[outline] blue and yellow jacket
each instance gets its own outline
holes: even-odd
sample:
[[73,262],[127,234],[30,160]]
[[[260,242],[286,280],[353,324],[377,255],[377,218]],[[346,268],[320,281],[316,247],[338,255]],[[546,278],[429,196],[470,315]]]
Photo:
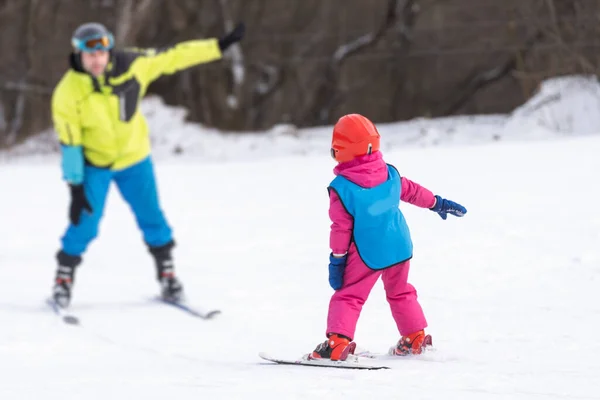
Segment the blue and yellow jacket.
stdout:
[[145,94],[149,85],[162,75],[171,74],[196,65],[220,59],[222,55],[217,39],[185,41],[163,51],[151,49],[137,49],[121,51],[113,51],[107,70],[101,78],[95,78],[78,67],[72,55],[72,65],[62,78],[53,92],[51,106],[53,123],[63,150],[63,176],[67,181],[77,184],[83,180],[83,166],[85,161],[94,166],[117,170],[124,169],[146,158],[150,153],[149,131],[146,120],[140,111],[140,101]]

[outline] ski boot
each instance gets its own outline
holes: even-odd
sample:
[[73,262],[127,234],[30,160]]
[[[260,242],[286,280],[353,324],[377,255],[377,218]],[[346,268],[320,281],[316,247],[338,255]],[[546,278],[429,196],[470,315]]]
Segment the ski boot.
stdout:
[[425,334],[424,330],[421,330],[406,336],[403,336],[398,342],[396,346],[391,348],[389,353],[392,355],[403,356],[412,354],[414,355],[421,354],[425,348],[432,345],[432,339],[431,335]]
[[349,354],[354,354],[356,344],[349,338],[345,336],[337,334],[331,334],[325,342],[319,344],[313,352],[307,357],[310,359],[329,359],[333,361],[345,361]]
[[159,282],[161,289],[161,297],[165,300],[173,302],[179,302],[183,300],[183,287],[180,281],[175,276],[174,269],[174,265],[171,253],[175,243],[172,241],[165,245],[158,247],[151,247],[150,252],[154,258],[157,270],[157,279]]
[[57,305],[62,308],[67,308],[70,304],[72,288],[74,283],[75,268],[81,263],[81,257],[68,255],[62,251],[59,251],[56,256],[58,263],[52,297]]

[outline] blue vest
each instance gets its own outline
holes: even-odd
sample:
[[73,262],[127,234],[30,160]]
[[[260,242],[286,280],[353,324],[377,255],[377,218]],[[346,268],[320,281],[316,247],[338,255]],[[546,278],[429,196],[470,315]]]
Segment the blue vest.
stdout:
[[362,260],[370,269],[379,270],[387,268],[412,258],[413,246],[408,226],[404,217],[399,208],[401,192],[401,178],[396,168],[388,164],[388,179],[383,183],[372,188],[364,188],[341,176],[337,176],[331,183],[327,190],[334,190],[338,195],[345,209],[354,219],[352,239],[357,247],[358,253]]

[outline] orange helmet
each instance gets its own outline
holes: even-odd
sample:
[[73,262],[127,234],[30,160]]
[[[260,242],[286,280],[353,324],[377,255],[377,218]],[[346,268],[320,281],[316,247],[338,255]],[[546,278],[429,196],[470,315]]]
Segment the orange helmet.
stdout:
[[369,119],[359,114],[349,114],[340,118],[334,127],[332,141],[331,154],[334,159],[339,162],[347,162],[359,156],[366,155],[379,150],[380,146],[380,135],[375,126]]

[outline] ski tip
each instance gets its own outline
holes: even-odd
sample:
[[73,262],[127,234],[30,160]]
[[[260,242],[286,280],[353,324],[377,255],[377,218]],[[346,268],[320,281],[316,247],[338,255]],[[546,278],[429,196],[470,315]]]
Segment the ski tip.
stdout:
[[56,304],[54,300],[50,297],[49,297],[45,299],[46,306],[47,305],[51,307],[51,308],[55,308],[56,306]]
[[204,319],[211,319],[216,316],[221,314],[222,312],[219,310],[214,310],[209,312],[205,315]]
[[265,352],[259,352],[258,355],[260,358],[266,361],[268,361],[272,363],[278,363],[282,360],[279,360],[271,356],[269,353]]
[[77,317],[70,315],[66,315],[63,317],[63,321],[68,324],[73,325],[79,325],[80,323],[79,319]]
[[59,306],[52,298],[47,298],[46,302],[51,309],[53,310],[56,315],[60,317],[63,322],[70,325],[79,325],[79,319],[75,316],[70,314],[64,309]]
[[195,317],[206,320],[211,319],[217,315],[221,314],[221,310],[213,310],[206,312],[200,309],[198,309],[192,306],[188,305],[186,301],[174,301],[158,296],[152,298],[154,301],[174,307],[183,311]]

